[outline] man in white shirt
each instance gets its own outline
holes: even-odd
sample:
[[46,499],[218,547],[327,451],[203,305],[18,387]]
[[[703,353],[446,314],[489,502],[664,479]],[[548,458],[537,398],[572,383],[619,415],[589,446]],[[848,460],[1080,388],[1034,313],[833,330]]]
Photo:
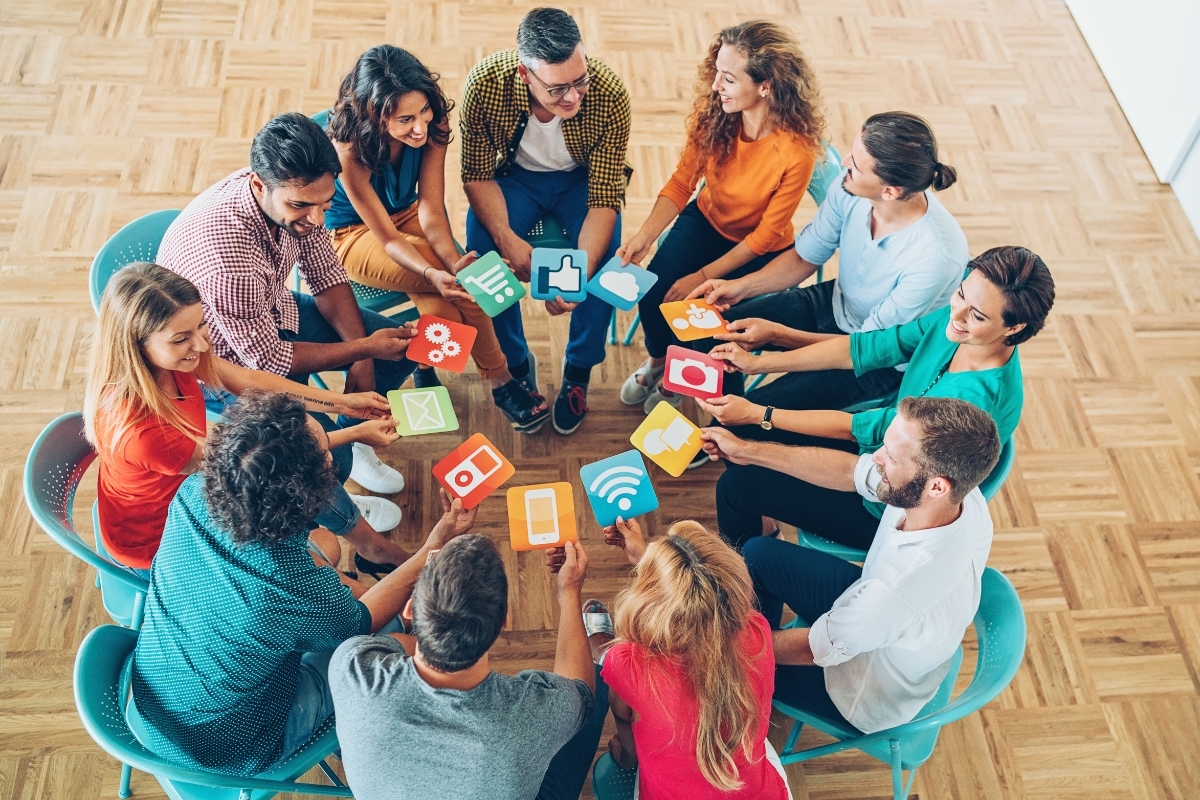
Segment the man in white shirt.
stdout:
[[[768,537],[757,537],[742,548],[764,614],[774,629],[778,629],[784,603],[812,626],[775,631],[773,644],[777,666],[775,697],[793,706],[846,721],[866,734],[909,722],[934,695],[979,605],[982,576],[992,540],[992,522],[978,484],[989,474],[999,457],[1000,439],[992,418],[972,404],[954,398],[910,397],[903,400],[878,452],[861,456],[819,448],[793,448],[792,471],[804,480],[847,491],[888,504],[862,568],[824,553]],[[709,449],[736,463],[746,457],[743,448],[785,447],[774,443],[743,443],[722,429],[708,429]]]

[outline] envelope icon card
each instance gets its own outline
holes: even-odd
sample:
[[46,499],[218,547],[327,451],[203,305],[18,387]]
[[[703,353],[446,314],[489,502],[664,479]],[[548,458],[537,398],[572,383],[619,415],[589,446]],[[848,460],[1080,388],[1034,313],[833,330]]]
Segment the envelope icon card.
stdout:
[[434,466],[432,471],[435,478],[445,487],[451,498],[459,498],[467,509],[475,507],[515,473],[515,468],[483,434],[475,433]]
[[725,329],[725,321],[716,310],[702,299],[694,299],[661,304],[660,309],[679,341],[691,341],[710,337],[714,334]]
[[402,436],[412,436],[458,430],[459,424],[447,390],[443,385],[431,388],[404,390],[395,390],[388,392],[387,397],[392,409],[392,415],[397,423],[397,432]]
[[524,288],[496,251],[489,251],[457,274],[457,280],[476,301],[480,307],[489,317],[493,317],[517,304],[526,293]]
[[705,354],[675,345],[671,345],[667,347],[665,368],[663,376],[663,386],[672,392],[707,400],[722,396],[724,368],[724,363]]
[[622,268],[620,257],[613,257],[587,282],[587,292],[624,311],[631,311],[657,281],[659,277],[648,270],[631,264]]
[[630,441],[636,448],[673,477],[678,477],[683,474],[691,460],[701,448],[700,429],[666,401],[661,401],[632,435]]
[[571,484],[564,482],[513,487],[507,491],[508,514],[510,531],[510,544],[514,552],[558,547],[567,541],[578,542]]
[[555,300],[558,296],[567,302],[580,302],[587,298],[586,286],[588,265],[587,251],[579,250],[547,248],[534,248],[531,255],[531,295],[536,300]]
[[417,323],[416,334],[409,344],[406,355],[412,361],[458,373],[465,370],[470,353],[478,331],[471,326],[446,320],[432,315],[421,315]]

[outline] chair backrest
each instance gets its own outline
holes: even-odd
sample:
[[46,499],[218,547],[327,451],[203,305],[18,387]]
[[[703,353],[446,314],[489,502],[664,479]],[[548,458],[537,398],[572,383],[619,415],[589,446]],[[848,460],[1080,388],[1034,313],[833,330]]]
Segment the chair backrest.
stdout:
[[573,249],[573,245],[560,222],[552,214],[548,214],[537,222],[533,229],[524,237],[531,246],[545,248]]
[[604,753],[595,763],[593,768],[592,781],[593,793],[597,800],[632,800],[635,790],[637,775],[637,770],[633,769],[629,770],[622,769],[615,761],[610,754]]
[[148,582],[94,551],[75,530],[72,518],[74,498],[80,480],[97,455],[83,435],[83,416],[79,411],[61,415],[50,423],[36,439],[27,458],[24,475],[24,494],[30,512],[43,531],[68,551],[110,577],[143,592],[148,591]]
[[180,213],[180,209],[168,209],[153,212],[132,221],[115,233],[99,250],[92,263],[89,276],[89,291],[94,310],[98,312],[103,292],[112,275],[128,264],[139,261],[153,262],[156,258],[160,243],[168,227]]
[[328,119],[331,113],[332,109],[326,109],[309,117],[323,129],[325,128],[328,122]]
[[809,194],[819,206],[826,196],[830,186],[840,173],[842,169],[842,157],[832,144],[826,142],[825,149],[825,159],[816,163],[807,190]]
[[980,489],[986,500],[990,501],[998,492],[1006,480],[1013,466],[1015,458],[1015,448],[1012,437],[1002,445],[997,463],[991,472],[980,485]]

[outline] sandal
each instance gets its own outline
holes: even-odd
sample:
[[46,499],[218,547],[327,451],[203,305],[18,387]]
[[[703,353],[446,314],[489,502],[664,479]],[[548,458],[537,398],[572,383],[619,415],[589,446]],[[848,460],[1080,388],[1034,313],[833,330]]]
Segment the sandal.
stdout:
[[582,615],[586,633],[588,637],[598,633],[604,633],[615,637],[615,633],[610,613],[603,603],[595,599],[588,599],[584,605],[584,609],[596,607],[604,610],[600,612],[590,612],[585,610]]
[[526,389],[520,381],[513,379],[504,385],[492,390],[493,400],[496,406],[506,417],[513,428],[519,432],[529,434],[536,432],[550,417],[550,409],[545,407],[539,412],[533,412],[536,407],[544,404],[545,398]]
[[[626,405],[634,405],[643,404],[662,378],[665,371],[665,363],[657,367],[652,366],[651,359],[647,358],[624,382],[620,391],[620,401]],[[645,376],[646,383],[642,384],[637,380],[639,376]]]

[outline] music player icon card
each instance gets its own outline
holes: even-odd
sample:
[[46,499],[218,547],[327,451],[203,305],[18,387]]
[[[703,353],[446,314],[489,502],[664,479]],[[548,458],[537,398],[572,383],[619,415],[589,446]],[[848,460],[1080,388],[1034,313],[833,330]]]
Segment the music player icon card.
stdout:
[[510,545],[515,552],[558,547],[567,541],[578,542],[571,484],[564,482],[512,487],[507,492],[508,513],[510,532]]
[[601,527],[614,525],[618,516],[627,519],[649,513],[658,508],[659,502],[649,477],[644,460],[638,450],[630,450],[623,453],[583,466],[579,472],[594,514]]
[[699,352],[675,345],[671,345],[667,347],[663,384],[664,388],[676,393],[707,400],[722,396],[723,386],[724,363]]
[[588,264],[587,251],[568,249],[542,248],[534,248],[531,255],[531,296],[538,300],[554,300],[558,297],[567,302],[581,302],[588,296],[586,287]]
[[447,490],[452,498],[456,497],[462,500],[464,508],[473,508],[515,474],[515,468],[483,434],[475,433],[432,468],[433,475]]
[[477,332],[473,327],[443,319],[432,315],[422,315],[417,322],[416,334],[409,344],[406,355],[412,361],[458,373],[465,370]]

